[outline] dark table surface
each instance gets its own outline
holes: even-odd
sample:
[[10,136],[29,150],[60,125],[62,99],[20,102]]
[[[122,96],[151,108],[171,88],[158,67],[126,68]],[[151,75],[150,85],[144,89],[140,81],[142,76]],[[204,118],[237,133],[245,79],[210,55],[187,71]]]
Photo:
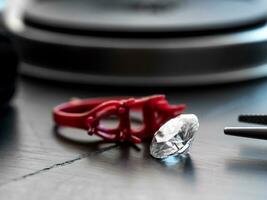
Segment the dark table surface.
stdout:
[[[0,118],[0,200],[26,199],[30,200],[37,199],[108,199],[112,200],[127,199],[258,199],[267,199],[267,141],[249,139],[226,136],[222,133],[225,125],[240,125],[237,121],[237,115],[241,113],[267,113],[267,80],[262,80],[223,86],[184,89],[180,88],[139,88],[87,87],[79,87],[67,84],[56,84],[20,78],[17,93],[11,106],[2,112]],[[200,118],[200,128],[197,134],[189,157],[183,160],[171,159],[160,161],[153,159],[149,154],[149,144],[134,146],[124,145],[106,144],[93,137],[89,137],[84,132],[71,129],[61,129],[57,133],[53,128],[53,122],[51,116],[51,109],[57,104],[67,101],[72,97],[95,97],[120,95],[132,95],[137,96],[153,94],[154,93],[165,93],[171,103],[184,103],[188,105],[187,113],[195,113]]]

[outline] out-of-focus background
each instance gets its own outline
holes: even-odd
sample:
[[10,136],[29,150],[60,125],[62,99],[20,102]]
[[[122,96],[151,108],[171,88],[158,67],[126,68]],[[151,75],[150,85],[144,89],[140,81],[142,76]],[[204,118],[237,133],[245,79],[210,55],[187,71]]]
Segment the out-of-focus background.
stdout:
[[[0,0],[0,186],[0,199],[164,199],[266,199],[267,159],[267,145],[265,141],[225,136],[222,131],[224,127],[230,125],[240,126],[236,116],[246,113],[265,114],[267,110],[266,96],[267,84],[267,0],[60,0]],[[185,159],[174,158],[160,161],[149,156],[149,143],[137,145],[105,143],[98,138],[89,136],[83,131],[71,129],[64,129],[59,132],[54,129],[51,113],[53,107],[74,97],[83,98],[114,96],[146,96],[152,94],[165,94],[171,104],[187,103],[186,113],[195,113],[200,118],[200,129],[195,139],[190,155]]]
[[4,11],[5,25],[15,44],[20,57],[21,72],[25,75],[44,79],[69,82],[97,84],[128,85],[137,86],[147,85],[152,86],[170,86],[193,85],[232,82],[258,78],[266,75],[266,0],[245,1],[239,0],[203,0],[199,1],[189,0],[98,0],[58,0],[54,1],[36,0],[27,0],[21,1],[2,1],[8,8]]

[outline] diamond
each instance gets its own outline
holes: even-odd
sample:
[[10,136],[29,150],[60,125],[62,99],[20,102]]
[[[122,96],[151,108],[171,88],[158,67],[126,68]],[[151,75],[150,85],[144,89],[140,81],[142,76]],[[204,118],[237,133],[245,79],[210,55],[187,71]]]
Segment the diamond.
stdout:
[[153,157],[161,159],[170,156],[174,156],[185,155],[188,151],[194,138],[195,133],[196,133],[199,127],[199,124],[197,116],[193,114],[182,114],[172,119],[171,119],[161,126],[159,130],[155,134],[152,140],[150,147],[150,153]]

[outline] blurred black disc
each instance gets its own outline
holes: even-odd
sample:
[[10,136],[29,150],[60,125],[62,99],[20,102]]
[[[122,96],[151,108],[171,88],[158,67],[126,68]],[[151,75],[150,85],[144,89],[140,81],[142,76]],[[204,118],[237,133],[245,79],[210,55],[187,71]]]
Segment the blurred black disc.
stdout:
[[4,6],[4,2],[0,0],[0,108],[6,105],[12,97],[14,93],[15,89],[17,73],[18,58],[13,45],[11,41],[8,33],[3,23],[3,18],[2,13]]
[[21,72],[26,75],[47,79],[81,83],[123,85],[147,85],[151,86],[160,85],[192,85],[222,83],[259,78],[267,75],[267,8],[265,0],[203,0],[199,1],[193,0],[59,0],[36,0],[26,4],[26,1],[16,0],[17,2],[7,14],[6,23],[13,36],[22,61]]
[[25,11],[25,18],[26,22],[32,25],[43,27],[50,29],[54,29],[75,32],[92,32],[96,31],[101,32],[125,32],[129,34],[131,32],[139,33],[150,32],[151,36],[159,32],[193,32],[208,30],[215,30],[215,31],[246,26],[261,22],[266,19],[267,11],[267,5],[265,0],[255,0],[251,1],[243,0],[202,0],[198,1],[194,0],[74,0],[55,0],[51,1],[37,0],[30,4]]

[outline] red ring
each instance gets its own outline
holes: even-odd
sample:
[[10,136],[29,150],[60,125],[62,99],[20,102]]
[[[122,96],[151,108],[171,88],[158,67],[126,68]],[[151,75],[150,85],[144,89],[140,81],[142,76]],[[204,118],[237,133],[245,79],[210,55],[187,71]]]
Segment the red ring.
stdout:
[[[90,135],[94,134],[103,138],[104,140],[113,142],[118,141],[123,142],[128,141],[136,143],[139,143],[147,139],[151,139],[160,126],[168,120],[182,113],[185,109],[185,105],[169,105],[164,95],[155,95],[151,96],[145,97],[139,99],[123,97],[88,99],[82,100],[76,99],[71,101],[57,106],[53,109],[53,117],[56,124],[60,126],[74,127],[87,130]],[[143,112],[143,128],[138,131],[132,130],[131,126],[131,122],[129,114],[130,109]],[[101,127],[99,125],[99,121],[105,117],[110,115],[118,116],[119,120],[119,124],[117,128],[113,129]]]

